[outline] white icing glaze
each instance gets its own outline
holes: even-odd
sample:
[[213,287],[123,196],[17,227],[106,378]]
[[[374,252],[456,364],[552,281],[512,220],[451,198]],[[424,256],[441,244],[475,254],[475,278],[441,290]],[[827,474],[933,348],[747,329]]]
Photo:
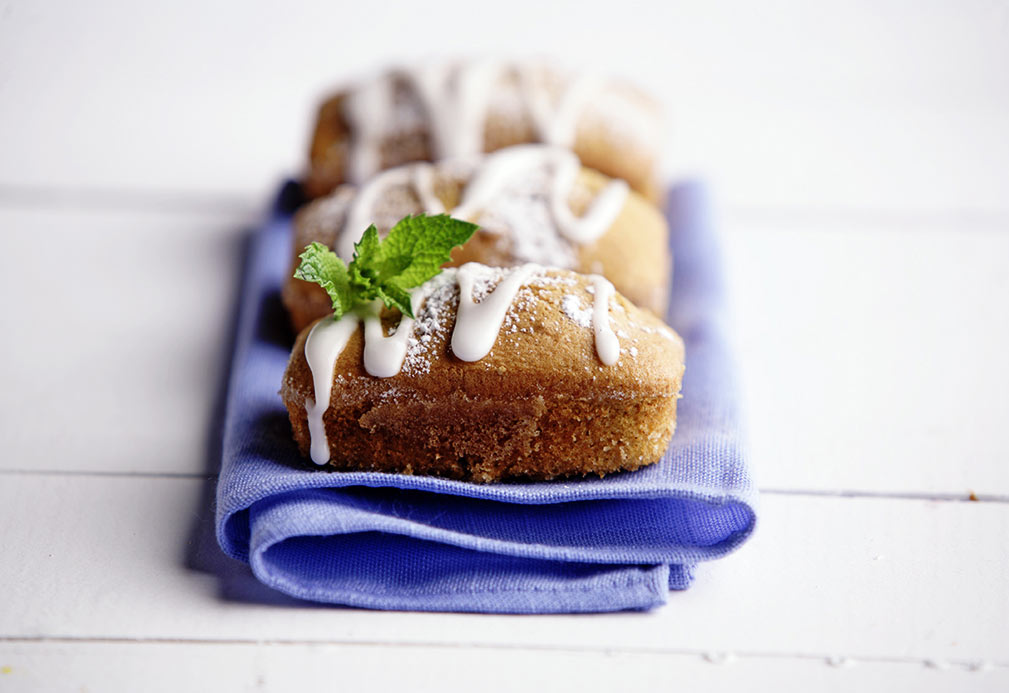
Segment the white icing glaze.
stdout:
[[483,152],[484,126],[490,98],[506,69],[501,63],[487,61],[478,61],[461,65],[431,63],[416,67],[393,71],[377,77],[347,93],[343,112],[349,123],[352,137],[349,144],[347,180],[359,184],[371,179],[381,169],[381,148],[386,138],[396,131],[398,118],[396,98],[396,79],[403,79],[414,94],[427,118],[432,158],[438,160]]
[[429,117],[432,148],[435,159],[458,157],[475,154],[483,151],[484,127],[490,97],[504,72],[504,65],[489,61],[479,61],[460,66],[453,66],[448,64],[432,65],[406,72],[406,77],[413,86]]
[[584,214],[580,217],[575,217],[568,204],[568,197],[575,183],[580,165],[572,153],[571,158],[558,156],[559,161],[553,183],[551,198],[551,211],[563,235],[574,243],[584,245],[595,241],[608,230],[624,206],[629,190],[628,184],[624,180],[614,179],[598,194]]
[[604,85],[598,78],[584,74],[569,80],[565,83],[555,103],[551,103],[550,95],[535,82],[535,66],[526,66],[520,69],[520,80],[525,98],[540,141],[565,148],[572,148],[576,140],[578,120],[593,96],[601,91]]
[[[384,335],[379,314],[381,303],[376,301],[372,309],[372,313],[364,319],[365,334],[364,361],[365,370],[372,376],[382,378],[396,376],[402,368],[406,355],[409,340],[413,332],[414,318],[403,315],[394,333],[388,336]],[[427,297],[445,283],[445,272],[411,291],[411,310],[416,316]]]
[[[503,322],[519,290],[540,267],[528,264],[508,270],[492,291],[478,303],[474,300],[475,283],[493,269],[476,263],[468,263],[455,270],[448,270],[410,293],[412,310],[416,316],[430,295],[450,281],[457,282],[459,290],[458,310],[451,338],[452,353],[460,360],[471,362],[484,358],[496,343]],[[356,313],[348,313],[338,320],[322,319],[314,325],[306,339],[304,350],[307,363],[312,374],[315,399],[306,398],[311,460],[320,466],[329,462],[331,455],[323,419],[330,403],[336,362],[362,320]],[[393,334],[385,337],[376,304],[372,313],[364,318],[364,369],[373,377],[393,377],[401,371],[414,330],[415,320],[404,315]],[[605,365],[614,365],[619,358],[620,344],[609,324],[609,301],[614,293],[613,285],[601,276],[592,275],[594,299],[592,318],[597,355]]]
[[389,169],[380,173],[361,186],[351,204],[343,230],[334,249],[341,258],[348,262],[352,259],[355,245],[361,238],[372,222],[374,208],[378,200],[392,187],[416,185],[415,166],[431,166],[426,163]]
[[391,74],[375,79],[349,93],[344,106],[344,113],[351,125],[354,139],[349,151],[347,179],[353,182],[363,182],[371,177],[381,169],[381,147],[390,127],[394,112],[394,84]]
[[597,354],[602,362],[607,366],[614,365],[619,359],[620,349],[619,340],[609,324],[609,302],[614,293],[614,287],[609,281],[598,275],[592,275],[594,293],[593,310],[593,322],[595,343]]
[[410,187],[420,201],[424,212],[431,214],[448,213],[460,218],[478,221],[484,209],[502,197],[513,183],[529,178],[536,170],[548,171],[548,199],[549,213],[557,232],[573,244],[584,245],[594,242],[610,228],[625,204],[629,191],[627,183],[621,180],[613,180],[594,198],[583,216],[576,216],[568,204],[580,170],[580,162],[572,152],[556,147],[541,145],[520,145],[500,150],[484,157],[475,166],[458,207],[447,211],[434,193],[434,165],[424,162],[415,163],[381,172],[359,188],[350,205],[343,228],[335,244],[335,251],[348,263],[353,255],[354,247],[372,221],[376,204],[392,189],[398,187]]
[[413,176],[412,181],[414,190],[421,202],[424,211],[430,214],[439,214],[447,211],[441,201],[434,193],[434,166],[425,162],[412,165]]
[[[500,150],[483,158],[477,165],[466,186],[459,206],[448,212],[457,217],[478,222],[482,212],[516,182],[528,178],[534,171],[545,170],[549,172],[548,190],[549,212],[558,233],[572,243],[583,245],[594,242],[610,228],[624,206],[630,188],[623,180],[612,180],[595,198],[582,216],[576,216],[568,204],[580,170],[580,162],[574,154],[562,148],[540,145],[519,145]],[[382,172],[361,186],[348,211],[346,222],[336,244],[336,251],[346,262],[352,258],[354,248],[373,218],[374,206],[392,187],[410,186],[421,202],[424,212],[434,214],[447,212],[434,193],[434,167],[427,163],[415,163]]]
[[316,323],[307,337],[305,345],[305,357],[313,376],[313,381],[315,400],[309,399],[306,402],[311,443],[311,459],[318,465],[325,465],[330,460],[330,452],[323,422],[323,416],[329,406],[331,396],[335,364],[351,336],[357,328],[358,318],[353,314],[348,314],[337,320],[324,319]]
[[464,361],[476,361],[487,355],[495,343],[505,316],[518,291],[537,267],[529,264],[514,268],[495,288],[493,292],[477,304],[473,299],[473,289],[477,274],[485,267],[476,263],[468,263],[459,268],[457,275],[459,287],[459,304],[455,327],[453,331],[451,344],[454,355]]
[[[381,148],[387,138],[409,127],[404,121],[413,111],[397,101],[397,79],[406,84],[426,118],[432,160],[476,155],[484,152],[484,131],[492,99],[501,94],[504,80],[511,74],[518,78],[518,109],[530,113],[538,141],[570,149],[575,143],[579,121],[584,112],[615,101],[623,110],[618,112],[623,121],[634,122],[643,118],[630,119],[626,116],[644,110],[622,96],[619,90],[610,89],[608,83],[592,75],[563,75],[556,83],[543,78],[552,73],[546,66],[535,64],[510,64],[501,61],[484,60],[461,63],[432,62],[388,72],[347,93],[344,110],[351,132],[349,146],[347,179],[353,183],[362,183],[377,173],[381,165]],[[651,134],[650,118],[645,117],[646,127],[633,127]]]
[[572,152],[558,147],[538,145],[519,145],[500,150],[486,157],[465,189],[461,204],[452,214],[465,218],[478,219],[480,210],[487,205],[511,182],[535,169],[546,167],[553,173],[549,192],[551,213],[560,233],[574,243],[585,244],[593,242],[609,229],[623,207],[629,192],[629,186],[623,180],[613,180],[599,193],[583,216],[577,218],[569,207],[568,200],[580,170],[580,162]]
[[388,336],[384,336],[381,320],[377,315],[370,315],[364,319],[365,334],[364,365],[366,371],[372,376],[382,378],[394,376],[400,371],[406,355],[407,344],[413,324],[413,319],[407,316],[403,316],[395,332]]

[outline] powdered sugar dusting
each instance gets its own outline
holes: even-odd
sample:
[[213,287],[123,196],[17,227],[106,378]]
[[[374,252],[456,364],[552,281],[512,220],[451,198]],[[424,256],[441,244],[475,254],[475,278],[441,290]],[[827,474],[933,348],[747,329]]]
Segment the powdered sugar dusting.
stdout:
[[657,327],[639,325],[635,323],[631,323],[630,326],[639,330],[647,334],[658,334],[662,337],[674,343],[678,341],[678,338],[671,328],[664,325]]
[[540,166],[510,182],[483,208],[477,220],[485,230],[500,233],[509,240],[511,253],[517,263],[529,262],[566,268],[575,267],[576,257],[572,244],[559,231],[551,209],[551,192],[552,178],[547,166]]
[[458,301],[458,288],[456,282],[457,269],[452,268],[444,270],[429,282],[433,283],[427,298],[417,312],[412,334],[407,343],[407,349],[401,373],[413,377],[429,373],[432,361],[436,356],[435,350],[436,344],[444,344],[447,339],[447,331],[451,316],[455,314]]
[[575,323],[584,328],[591,328],[592,324],[592,309],[588,307],[584,307],[577,296],[570,294],[566,294],[562,301],[562,309],[566,316]]
[[[413,333],[407,342],[407,352],[401,372],[412,377],[423,375],[430,371],[432,361],[437,357],[437,351],[447,348],[449,325],[454,323],[459,304],[458,269],[448,268],[430,281],[436,285],[429,289],[428,297],[419,309],[413,327]],[[531,286],[573,283],[573,278],[548,276],[543,268],[537,268],[527,283],[520,288],[505,316],[502,331],[532,333],[532,326],[520,326],[519,316],[532,310],[539,299]],[[476,276],[473,288],[473,301],[479,304],[492,292],[503,279],[517,268],[475,267]]]

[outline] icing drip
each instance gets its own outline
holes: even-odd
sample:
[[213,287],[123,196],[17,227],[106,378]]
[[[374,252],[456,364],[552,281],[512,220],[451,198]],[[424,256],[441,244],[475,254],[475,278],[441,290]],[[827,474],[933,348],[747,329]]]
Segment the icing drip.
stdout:
[[348,262],[352,259],[355,245],[361,238],[371,222],[375,205],[391,187],[412,187],[428,213],[443,213],[444,208],[434,194],[432,165],[424,163],[412,165],[390,169],[375,176],[360,188],[350,207],[344,227],[334,249],[341,258]]
[[452,214],[465,218],[478,219],[479,213],[513,181],[535,169],[547,167],[553,175],[550,185],[550,210],[559,231],[570,241],[580,244],[591,243],[607,231],[623,207],[629,192],[628,184],[621,180],[613,180],[599,193],[583,216],[577,218],[568,206],[568,198],[575,184],[581,163],[572,152],[560,148],[537,145],[520,145],[501,150],[487,157],[467,185],[460,205]]
[[306,361],[313,375],[313,381],[315,400],[307,399],[306,404],[311,443],[311,460],[318,465],[325,465],[330,460],[330,451],[323,421],[323,415],[329,407],[330,402],[335,364],[351,336],[357,328],[358,318],[353,314],[349,314],[338,320],[323,319],[314,326],[306,339],[305,348]]
[[535,269],[535,265],[529,264],[513,269],[496,287],[493,292],[477,304],[473,299],[473,291],[476,274],[484,267],[476,263],[468,263],[459,268],[457,275],[459,290],[459,306],[451,343],[453,354],[464,361],[476,361],[487,355],[494,345],[506,314],[518,291]]
[[421,163],[413,165],[413,188],[421,202],[424,211],[430,214],[438,214],[447,212],[441,201],[434,193],[434,167],[429,164]]
[[336,251],[341,258],[349,262],[353,256],[354,246],[361,238],[371,222],[373,207],[389,187],[413,184],[413,178],[409,167],[400,167],[385,171],[373,177],[359,189],[350,207],[342,234],[337,243]]
[[[382,378],[396,376],[402,368],[406,355],[409,341],[412,335],[415,319],[403,315],[394,333],[388,336],[384,336],[380,317],[378,313],[381,308],[381,303],[376,301],[373,307],[373,313],[364,319],[365,334],[364,361],[365,370],[372,376]],[[411,308],[414,315],[418,314],[423,303],[432,292],[444,285],[446,280],[437,277],[410,292],[411,296]]]
[[510,65],[499,61],[486,60],[461,64],[433,63],[387,73],[347,93],[344,109],[352,134],[349,148],[347,177],[350,182],[362,184],[381,169],[381,150],[386,139],[407,128],[407,120],[417,116],[412,110],[397,102],[397,80],[404,80],[427,122],[433,160],[476,155],[484,152],[484,131],[492,99],[501,92],[502,82],[510,75],[518,76],[518,107],[530,113],[538,140],[565,148],[574,146],[580,117],[590,108],[596,108],[603,94],[612,94],[604,81],[589,75],[562,78],[558,93],[551,93],[551,86],[542,79],[545,67],[533,64]]
[[433,158],[438,159],[471,155],[483,151],[484,125],[491,94],[496,87],[504,70],[500,64],[489,62],[478,62],[455,68],[449,65],[430,66],[424,69],[407,72],[407,77],[423,104],[429,118]]
[[587,244],[593,242],[606,232],[619,214],[625,203],[629,190],[628,184],[622,180],[613,180],[599,193],[583,216],[575,217],[568,204],[567,198],[574,186],[580,164],[574,156],[569,157],[558,154],[558,163],[551,193],[551,211],[563,235],[575,244]]
[[614,365],[619,358],[620,350],[619,340],[609,324],[609,302],[614,293],[614,287],[609,281],[598,275],[592,275],[594,293],[593,312],[593,322],[595,343],[597,354],[602,362],[607,366]]
[[535,85],[533,70],[528,67],[521,71],[520,78],[524,93],[539,139],[543,142],[561,147],[572,148],[575,142],[579,118],[592,98],[602,90],[603,84],[596,78],[589,75],[581,75],[567,82],[556,104],[550,104],[549,95]]
[[[547,197],[550,217],[558,232],[570,242],[581,245],[592,243],[609,229],[624,206],[629,190],[627,183],[621,180],[613,180],[597,195],[583,215],[578,217],[571,211],[568,201],[580,170],[580,162],[572,152],[560,148],[541,145],[520,145],[500,150],[482,159],[465,188],[459,206],[448,212],[454,216],[475,221],[516,182],[527,180],[539,170],[547,171]],[[425,212],[435,214],[447,211],[434,193],[434,167],[427,163],[417,163],[382,172],[361,187],[350,207],[343,230],[337,242],[336,252],[347,262],[352,258],[354,247],[371,221],[376,203],[392,188],[402,186],[411,187],[419,199]]]
[[381,320],[377,315],[371,315],[364,319],[365,334],[364,365],[366,371],[372,376],[382,378],[394,376],[399,372],[405,359],[408,341],[413,325],[413,319],[403,315],[395,333],[388,336],[384,336]]
[[467,186],[461,204],[452,214],[466,218],[478,218],[480,210],[491,202],[508,184],[535,169],[544,167],[549,168],[553,175],[549,192],[551,213],[562,235],[574,243],[583,244],[591,243],[607,231],[623,207],[629,192],[628,184],[621,180],[613,180],[600,192],[582,217],[576,217],[568,205],[568,198],[575,184],[580,168],[580,162],[572,152],[560,148],[537,145],[520,145],[501,150],[487,157]]
[[381,146],[389,128],[389,122],[392,118],[394,103],[394,84],[390,75],[374,80],[352,92],[346,102],[344,112],[352,125],[355,139],[349,150],[347,179],[353,182],[360,182],[368,179],[381,169]]

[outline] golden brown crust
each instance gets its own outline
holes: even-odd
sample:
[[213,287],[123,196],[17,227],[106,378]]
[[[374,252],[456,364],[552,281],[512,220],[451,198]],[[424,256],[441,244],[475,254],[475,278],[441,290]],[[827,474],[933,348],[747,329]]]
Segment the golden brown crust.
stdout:
[[[592,243],[573,248],[573,269],[578,272],[602,274],[612,282],[617,290],[637,305],[660,315],[665,313],[670,288],[671,258],[668,248],[668,227],[665,219],[657,208],[632,191],[610,229]],[[329,313],[331,305],[326,293],[317,285],[292,278],[298,255],[310,242],[319,242],[333,248],[342,230],[348,207],[356,191],[352,186],[341,186],[332,196],[315,201],[301,210],[295,219],[291,270],[282,294],[296,332],[312,321]],[[493,266],[509,267],[526,260],[515,256],[508,229],[488,227],[477,232],[466,245],[456,249],[448,266],[457,266],[472,261]],[[376,224],[382,234],[402,216],[423,212],[421,201],[406,190],[397,189],[378,202]],[[583,167],[568,202],[576,215],[582,215],[595,196],[610,182],[609,177]],[[447,165],[435,166],[435,193],[448,210],[457,206],[468,177]]]
[[[663,147],[659,132],[642,137],[631,136],[635,124],[623,122],[620,113],[607,113],[590,105],[578,120],[571,148],[586,166],[600,171],[611,177],[624,179],[639,193],[653,203],[662,203],[662,194],[658,157]],[[354,135],[351,124],[344,114],[344,107],[349,91],[341,91],[326,99],[320,106],[309,152],[309,167],[304,181],[306,193],[313,198],[327,194],[343,183],[348,182],[347,163],[350,144]],[[500,106],[492,100],[485,119],[483,152],[491,152],[509,146],[540,141],[527,104]],[[415,161],[429,161],[434,158],[426,123],[420,124],[388,136],[381,144],[380,169],[387,169]],[[662,122],[661,108],[654,100],[628,84],[610,82],[605,89],[635,111],[638,118],[654,123]],[[540,76],[555,95],[562,89],[560,74],[544,67]],[[519,90],[518,76],[507,72],[498,86],[501,92]],[[399,77],[395,86],[402,98],[415,98],[407,82]]]
[[[607,232],[592,243],[579,247],[577,262],[573,269],[578,272],[601,274],[611,281],[617,290],[638,306],[649,310],[659,316],[665,315],[671,286],[672,259],[669,247],[669,232],[666,220],[656,207],[637,194],[628,195],[623,208]],[[578,181],[594,194],[608,185],[610,179],[594,170],[583,169]],[[576,214],[582,214],[585,208],[574,202],[571,207]]]
[[333,190],[346,179],[347,143],[350,136],[350,129],[343,116],[344,94],[337,94],[323,102],[319,109],[310,147],[309,156],[311,164],[310,174],[305,177],[304,184],[306,194],[313,198],[324,195]]
[[[607,366],[598,361],[592,328],[576,315],[571,318],[565,310],[592,309],[589,279],[570,272],[551,270],[522,288],[489,355],[470,364],[454,357],[449,347],[458,293],[450,293],[426,342],[415,341],[400,374],[389,378],[373,378],[363,368],[363,331],[359,327],[336,362],[331,403],[323,419],[332,454],[330,468],[432,475],[482,482],[516,478],[540,479],[631,470],[658,461],[675,429],[676,409],[684,367],[683,341],[659,320],[617,294],[611,302],[611,324],[620,337],[621,355],[617,365]],[[310,443],[305,402],[314,396],[313,377],[303,354],[309,328],[298,336],[281,391],[300,450],[307,457]],[[426,306],[417,315],[423,325]]]

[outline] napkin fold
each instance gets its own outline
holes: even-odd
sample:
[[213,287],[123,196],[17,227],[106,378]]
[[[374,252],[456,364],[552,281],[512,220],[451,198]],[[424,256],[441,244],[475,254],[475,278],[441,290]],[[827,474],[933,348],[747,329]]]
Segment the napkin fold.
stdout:
[[280,206],[254,238],[246,268],[226,410],[222,465],[217,488],[216,528],[218,541],[226,554],[249,563],[258,580],[289,595],[319,602],[382,609],[511,613],[595,612],[652,608],[665,602],[669,591],[689,587],[696,562],[722,557],[745,541],[755,526],[757,493],[749,475],[740,429],[734,371],[724,335],[723,292],[719,260],[703,186],[691,182],[670,191],[668,210],[675,267],[669,322],[686,341],[686,367],[676,433],[662,461],[638,471],[588,479],[482,485],[435,478],[360,472],[332,472],[308,468],[299,456],[278,391],[293,341],[278,294],[290,266],[291,218]]

